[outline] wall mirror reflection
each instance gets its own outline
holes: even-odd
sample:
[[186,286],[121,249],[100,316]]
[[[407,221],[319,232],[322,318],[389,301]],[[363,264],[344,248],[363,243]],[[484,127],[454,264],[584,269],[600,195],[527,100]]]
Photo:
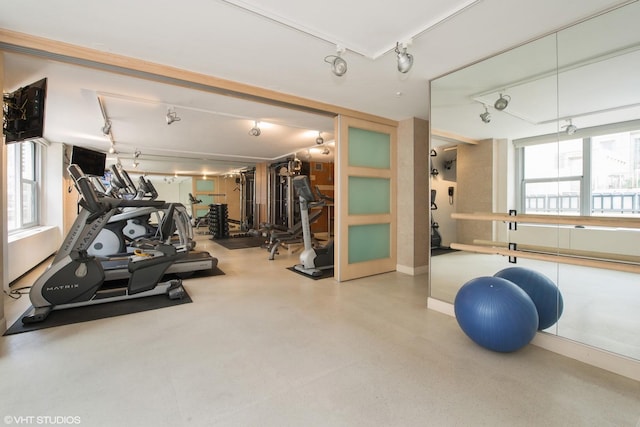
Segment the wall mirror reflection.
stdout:
[[[460,287],[475,277],[491,275],[512,266],[526,267],[548,276],[559,289],[564,304],[555,307],[560,319],[544,331],[570,340],[635,359],[640,359],[640,335],[636,334],[640,319],[640,109],[640,33],[634,30],[640,17],[640,3],[634,2],[431,81],[431,136],[432,244],[430,302],[453,303]],[[510,211],[518,220],[508,217]]]

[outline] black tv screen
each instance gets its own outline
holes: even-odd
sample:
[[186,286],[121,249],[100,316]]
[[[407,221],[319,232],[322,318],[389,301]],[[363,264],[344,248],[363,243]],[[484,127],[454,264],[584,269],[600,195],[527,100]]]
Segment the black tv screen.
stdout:
[[11,93],[3,95],[3,107],[4,113],[3,132],[6,138],[6,143],[19,142],[43,137],[44,131],[45,106],[47,85],[47,79],[45,78],[27,86],[21,88]]
[[85,175],[92,175],[101,177],[105,174],[106,153],[100,152],[77,146],[73,146],[72,152],[71,163],[78,165]]

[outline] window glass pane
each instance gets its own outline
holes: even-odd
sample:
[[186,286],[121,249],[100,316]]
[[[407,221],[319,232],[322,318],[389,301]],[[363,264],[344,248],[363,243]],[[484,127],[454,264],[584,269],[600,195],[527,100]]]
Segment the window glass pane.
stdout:
[[35,183],[24,182],[22,185],[22,225],[32,225],[36,223],[35,200],[36,192]]
[[34,181],[36,179],[35,174],[35,147],[33,142],[24,142],[20,144],[22,155],[21,162],[22,174],[22,178],[25,179]]
[[7,209],[8,231],[12,231],[18,229],[20,220],[16,210],[17,203],[19,203],[19,195],[16,189],[16,167],[17,161],[16,157],[18,144],[7,145]]
[[580,214],[580,181],[562,181],[560,182],[530,183],[525,183],[525,213],[534,214],[547,214],[576,215]]
[[592,157],[593,161],[592,182],[592,189],[596,191],[608,189],[617,189],[636,188],[640,187],[640,178],[639,174],[640,168],[640,131],[638,132],[628,132],[602,136],[592,138]]
[[528,146],[524,147],[524,178],[529,179],[578,176],[582,176],[582,161],[583,157],[582,150],[582,139],[564,141],[544,144]]
[[640,215],[640,131],[634,131],[598,136],[591,138],[592,160],[591,183],[592,205],[592,214],[599,215]]

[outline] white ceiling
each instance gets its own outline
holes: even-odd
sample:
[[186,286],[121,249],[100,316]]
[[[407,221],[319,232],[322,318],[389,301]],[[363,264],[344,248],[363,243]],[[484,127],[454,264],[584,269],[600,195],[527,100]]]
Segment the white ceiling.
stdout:
[[[16,31],[236,81],[397,120],[428,117],[428,80],[460,67],[582,19],[623,2],[607,0],[511,0],[450,1],[444,0],[398,0],[394,2],[338,1],[310,2],[272,0],[266,5],[253,1],[198,0],[139,2],[113,0],[98,7],[92,2],[0,0],[0,28]],[[141,168],[150,172],[223,173],[260,161],[269,161],[314,147],[318,130],[327,141],[333,138],[332,118],[139,79],[12,53],[5,55],[5,92],[47,76],[49,80],[45,136],[52,141],[82,145],[107,151],[110,142],[100,130],[103,121],[96,96],[101,96],[113,125],[112,130],[117,149],[126,157],[139,148]],[[416,62],[408,74],[397,73],[393,49],[397,42],[407,42]],[[350,67],[344,77],[333,76],[323,57],[335,54],[337,44],[348,50],[342,55]],[[255,119],[275,125],[256,138],[247,134]],[[167,127],[164,117],[171,107],[182,120]]]
[[[570,122],[581,129],[608,124],[636,120],[640,117],[640,39],[640,33],[632,31],[640,18],[640,1],[566,29],[522,46],[432,81],[431,125],[435,128],[479,140],[487,138],[507,138],[514,139],[555,133]],[[502,94],[511,98],[508,108],[499,112],[492,105]],[[485,111],[485,105],[492,118],[490,123],[483,123],[478,116]]]

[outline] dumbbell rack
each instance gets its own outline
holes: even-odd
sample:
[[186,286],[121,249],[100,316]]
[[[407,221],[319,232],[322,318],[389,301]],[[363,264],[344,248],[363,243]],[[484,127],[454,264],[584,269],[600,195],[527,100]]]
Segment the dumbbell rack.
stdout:
[[212,236],[211,239],[218,239],[229,238],[228,204],[210,204],[209,207],[208,219],[209,227],[209,232]]

